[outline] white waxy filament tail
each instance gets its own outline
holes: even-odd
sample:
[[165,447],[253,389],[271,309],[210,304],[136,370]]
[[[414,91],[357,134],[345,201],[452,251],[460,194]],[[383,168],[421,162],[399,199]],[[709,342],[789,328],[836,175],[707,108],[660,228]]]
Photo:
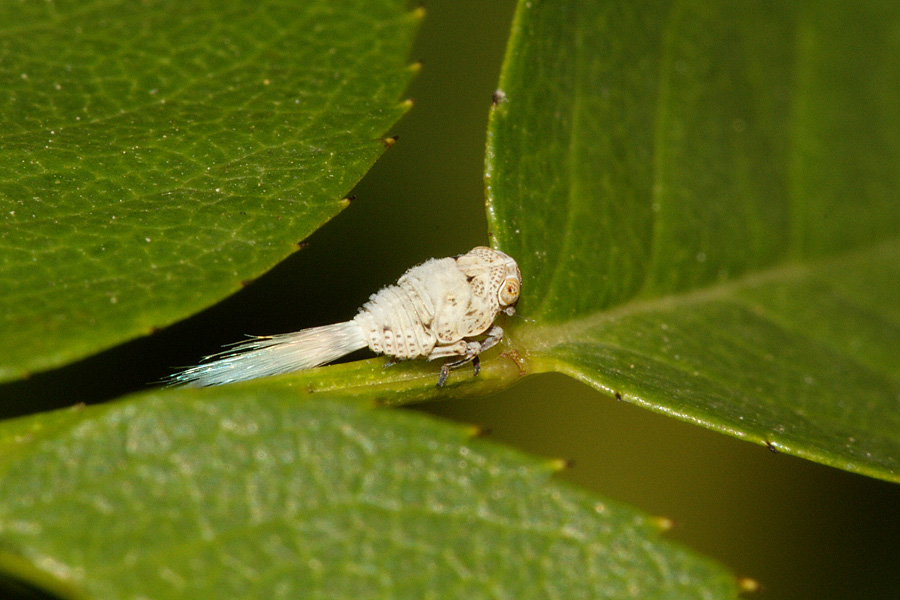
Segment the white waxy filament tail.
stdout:
[[328,363],[367,346],[366,337],[361,327],[354,321],[340,323],[306,329],[298,332],[256,338],[239,344],[225,352],[208,357],[207,362],[173,375],[170,380],[170,384],[201,387],[225,384],[317,367]]

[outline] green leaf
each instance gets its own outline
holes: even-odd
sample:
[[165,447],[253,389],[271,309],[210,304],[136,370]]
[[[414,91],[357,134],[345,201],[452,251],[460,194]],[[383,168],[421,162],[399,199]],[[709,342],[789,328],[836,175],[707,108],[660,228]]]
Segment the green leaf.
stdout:
[[120,3],[105,1],[90,3],[6,3],[0,6],[0,21],[8,25],[0,35],[0,76],[5,94],[0,104],[0,290],[0,381],[69,362],[177,321],[225,297],[290,254],[300,241],[347,205],[343,197],[386,148],[380,138],[408,107],[398,100],[413,72],[405,63],[420,12],[408,12],[406,0],[220,2]]
[[209,390],[166,391],[116,403],[3,423],[0,434],[0,566],[23,579],[67,597],[114,598],[256,597],[327,598],[543,598],[550,597],[735,598],[736,581],[718,566],[658,539],[659,523],[625,507],[592,499],[582,492],[548,479],[555,467],[471,437],[471,432],[413,413],[371,408],[293,393],[264,383]]
[[511,329],[515,346],[528,372],[560,370],[608,393],[691,422],[836,467],[894,481],[900,480],[900,194],[900,37],[900,4],[875,0],[851,6],[837,2],[769,3],[603,3],[574,1],[520,3],[500,84],[506,98],[492,111],[487,162],[489,216],[496,243],[519,261],[525,281],[520,314],[536,322]]

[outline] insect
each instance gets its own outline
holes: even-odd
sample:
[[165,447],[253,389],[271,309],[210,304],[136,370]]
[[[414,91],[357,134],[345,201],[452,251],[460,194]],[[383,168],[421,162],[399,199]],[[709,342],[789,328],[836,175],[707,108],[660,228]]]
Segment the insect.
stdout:
[[393,285],[387,286],[371,296],[352,320],[279,335],[255,337],[224,352],[208,357],[200,365],[172,375],[169,384],[198,387],[224,384],[321,366],[367,346],[373,351],[400,360],[424,358],[428,360],[449,358],[442,366],[437,385],[443,386],[451,370],[472,362],[476,376],[480,369],[479,354],[502,340],[503,330],[493,322],[500,312],[513,316],[521,287],[521,273],[514,259],[502,252],[486,247],[476,247],[467,253],[455,257],[432,259],[410,269]]

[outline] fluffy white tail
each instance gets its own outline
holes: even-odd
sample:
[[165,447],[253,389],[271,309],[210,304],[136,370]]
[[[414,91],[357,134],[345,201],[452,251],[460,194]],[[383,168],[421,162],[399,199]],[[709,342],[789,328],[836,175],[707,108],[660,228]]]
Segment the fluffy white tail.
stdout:
[[199,387],[225,384],[316,367],[328,363],[368,345],[365,336],[359,325],[353,321],[306,329],[292,333],[254,338],[222,353],[207,357],[206,362],[171,376],[169,384]]

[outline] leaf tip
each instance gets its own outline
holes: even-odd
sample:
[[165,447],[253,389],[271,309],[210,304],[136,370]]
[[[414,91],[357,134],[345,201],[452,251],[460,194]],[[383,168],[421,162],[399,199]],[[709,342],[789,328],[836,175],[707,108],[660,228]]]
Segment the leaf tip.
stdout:
[[570,459],[559,458],[557,459],[553,459],[546,462],[547,467],[554,472],[560,472],[572,468],[574,465],[574,460]]
[[676,526],[673,520],[667,517],[661,516],[657,516],[655,517],[651,517],[650,522],[661,532],[667,532],[671,530]]
[[466,436],[470,439],[478,437],[484,437],[490,434],[491,430],[488,428],[477,425],[467,425],[464,429]]
[[759,592],[762,588],[761,584],[757,581],[751,578],[747,577],[742,577],[737,579],[737,585],[740,593],[752,593]]

